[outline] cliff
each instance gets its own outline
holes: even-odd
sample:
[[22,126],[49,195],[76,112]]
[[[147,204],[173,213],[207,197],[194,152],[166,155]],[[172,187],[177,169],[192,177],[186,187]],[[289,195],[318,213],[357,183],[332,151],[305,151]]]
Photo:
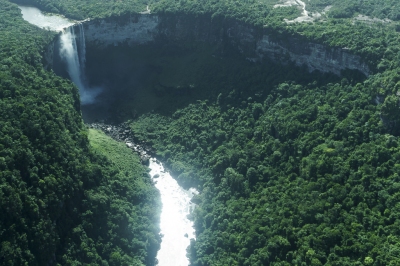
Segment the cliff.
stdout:
[[302,40],[300,37],[277,36],[264,29],[255,27],[233,20],[213,19],[208,15],[193,17],[182,15],[141,15],[136,15],[83,22],[87,47],[94,46],[98,48],[109,46],[128,45],[132,46],[155,42],[167,42],[179,44],[192,41],[205,42],[217,46],[223,55],[227,49],[233,49],[240,52],[247,59],[254,62],[259,62],[266,58],[285,64],[292,62],[299,66],[307,66],[310,72],[316,70],[323,72],[330,72],[340,75],[341,70],[348,69],[357,70],[367,76],[371,73],[368,65],[364,63],[361,57],[353,54],[344,48],[334,48]]

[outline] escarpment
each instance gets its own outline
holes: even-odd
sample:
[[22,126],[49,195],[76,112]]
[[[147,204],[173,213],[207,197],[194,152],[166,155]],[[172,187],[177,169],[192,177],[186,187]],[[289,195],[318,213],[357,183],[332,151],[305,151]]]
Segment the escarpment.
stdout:
[[[99,48],[110,46],[126,45],[131,46],[153,43],[170,43],[180,45],[191,42],[202,42],[214,45],[221,56],[226,55],[227,51],[234,50],[242,54],[242,56],[253,62],[261,62],[267,58],[277,63],[288,64],[292,62],[299,66],[307,66],[310,72],[316,70],[323,72],[331,72],[337,75],[344,69],[358,70],[367,77],[371,72],[368,66],[360,56],[353,54],[345,48],[335,48],[303,40],[299,37],[287,36],[278,36],[264,29],[233,20],[212,19],[209,15],[198,16],[153,14],[139,14],[127,16],[110,18],[83,22],[87,46]],[[52,55],[46,54],[45,58],[51,66]],[[48,49],[46,53],[53,53],[54,49]]]

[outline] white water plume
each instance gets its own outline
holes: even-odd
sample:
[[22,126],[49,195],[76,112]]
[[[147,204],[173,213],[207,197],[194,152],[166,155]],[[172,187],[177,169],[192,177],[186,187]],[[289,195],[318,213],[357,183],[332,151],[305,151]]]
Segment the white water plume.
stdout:
[[101,92],[102,88],[89,88],[86,83],[84,70],[86,58],[86,52],[85,39],[83,27],[81,24],[78,24],[79,30],[79,37],[77,42],[77,37],[73,26],[65,29],[62,33],[60,37],[60,56],[65,60],[67,67],[67,71],[73,83],[79,88],[81,101],[82,105],[89,104],[93,103],[97,95]]

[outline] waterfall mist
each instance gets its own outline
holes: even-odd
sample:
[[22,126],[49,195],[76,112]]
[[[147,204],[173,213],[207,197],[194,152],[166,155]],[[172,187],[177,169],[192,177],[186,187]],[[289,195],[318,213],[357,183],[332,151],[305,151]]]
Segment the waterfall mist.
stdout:
[[79,88],[81,103],[83,105],[94,103],[96,99],[96,96],[100,94],[102,90],[100,87],[90,88],[87,84],[85,77],[85,70],[86,52],[85,39],[83,27],[81,24],[78,24],[79,29],[78,36],[76,34],[73,26],[66,28],[62,33],[60,37],[60,48],[59,52],[61,57],[65,62],[67,66],[67,71],[73,83]]

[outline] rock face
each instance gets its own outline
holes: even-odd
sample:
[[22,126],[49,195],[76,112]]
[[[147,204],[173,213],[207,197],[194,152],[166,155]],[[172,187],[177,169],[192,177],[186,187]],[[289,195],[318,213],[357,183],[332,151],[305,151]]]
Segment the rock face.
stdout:
[[312,43],[301,43],[299,40],[293,39],[289,42],[277,42],[271,41],[269,37],[264,35],[262,39],[257,41],[257,46],[256,51],[258,58],[266,56],[275,61],[289,60],[288,58],[299,66],[306,65],[311,73],[314,70],[319,70],[323,72],[331,72],[340,75],[340,71],[346,69],[354,69],[360,71],[366,76],[368,76],[370,72],[368,65],[363,62],[360,57],[352,54],[341,48],[329,48],[320,44]]
[[151,42],[166,41],[178,43],[186,41],[202,41],[224,47],[228,44],[239,51],[248,59],[252,61],[261,61],[265,57],[281,63],[295,62],[299,66],[306,65],[310,71],[317,70],[324,72],[332,72],[339,75],[341,70],[348,68],[358,70],[368,77],[370,71],[368,67],[359,56],[353,55],[345,49],[327,47],[320,44],[305,42],[293,37],[288,39],[272,37],[265,30],[247,25],[236,21],[214,22],[207,16],[200,16],[195,18],[184,16],[135,15],[128,18],[111,19],[98,21],[91,21],[84,24],[87,43],[103,46],[124,44],[133,45],[143,44]]
[[144,44],[155,40],[155,38],[159,33],[158,29],[159,21],[159,17],[151,15],[137,15],[132,17],[127,17],[124,22],[120,22],[123,18],[103,20],[87,21],[84,25],[86,42],[102,47],[110,45],[128,44],[129,45]]
[[247,59],[254,62],[261,61],[266,58],[285,64],[292,62],[299,66],[307,66],[310,71],[317,70],[324,72],[330,72],[340,75],[340,71],[346,69],[355,69],[368,76],[370,72],[368,65],[364,63],[361,57],[353,54],[344,48],[332,48],[323,45],[302,40],[298,37],[277,36],[268,32],[266,29],[254,27],[244,23],[233,20],[219,20],[206,15],[196,17],[181,15],[165,15],[140,14],[135,15],[83,22],[87,47],[94,47],[100,48],[109,46],[128,45],[132,46],[159,42],[180,44],[184,42],[203,42],[217,46],[222,56],[229,50],[239,51]]

